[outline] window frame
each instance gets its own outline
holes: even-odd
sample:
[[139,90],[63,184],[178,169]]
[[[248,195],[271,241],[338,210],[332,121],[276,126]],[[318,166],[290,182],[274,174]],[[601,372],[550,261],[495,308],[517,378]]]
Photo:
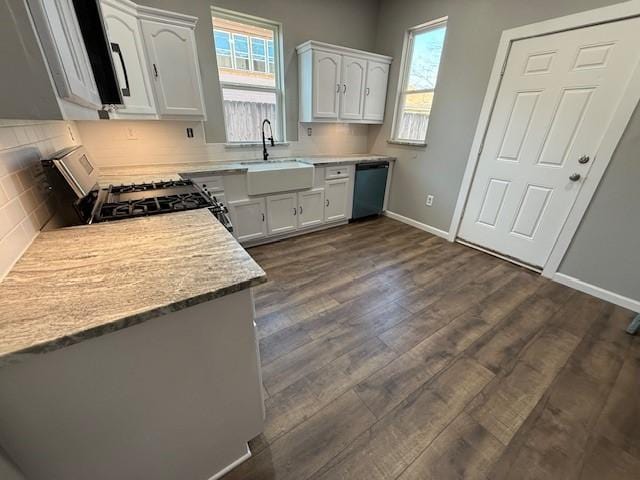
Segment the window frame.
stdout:
[[[405,32],[403,45],[402,56],[400,67],[400,76],[397,89],[390,138],[387,142],[391,143],[424,147],[427,145],[426,138],[428,131],[428,123],[425,133],[425,137],[421,140],[403,139],[398,137],[398,129],[400,125],[401,117],[401,113],[404,97],[409,93],[424,93],[433,92],[435,99],[435,92],[438,82],[436,78],[436,84],[433,89],[428,89],[408,90],[408,84],[413,53],[413,43],[416,35],[442,27],[448,28],[448,17],[442,17],[435,20],[424,23],[410,28]],[[446,41],[447,32],[445,30],[445,36],[442,49],[439,67],[442,63]],[[438,69],[438,78],[440,73]]]
[[[268,40],[264,38],[265,52],[264,58],[265,66],[265,72],[256,73],[273,73],[275,77],[275,86],[250,85],[234,82],[224,82],[220,80],[219,71],[215,70],[218,77],[220,100],[224,103],[223,89],[227,88],[231,89],[274,93],[276,97],[276,125],[273,125],[274,131],[280,133],[280,138],[276,138],[276,143],[287,143],[285,94],[284,87],[284,72],[282,23],[218,7],[211,7],[211,16],[247,24],[273,31],[274,59],[275,71],[271,72],[269,67]],[[228,138],[226,119],[224,120],[226,144],[232,146],[250,145],[258,143],[254,141],[233,141]],[[253,59],[251,44],[252,35],[247,36],[249,52],[249,70],[244,71],[254,72],[252,63]],[[233,51],[233,59],[235,63],[235,42],[232,42]]]

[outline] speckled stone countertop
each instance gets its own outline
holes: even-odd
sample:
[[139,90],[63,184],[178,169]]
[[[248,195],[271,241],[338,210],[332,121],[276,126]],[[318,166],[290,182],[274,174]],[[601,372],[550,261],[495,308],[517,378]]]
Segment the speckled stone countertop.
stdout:
[[[116,184],[138,183],[165,180],[172,180],[187,176],[193,177],[209,175],[223,175],[243,173],[248,170],[247,162],[240,163],[236,162],[200,162],[196,163],[180,163],[100,167],[100,185],[105,186]],[[379,161],[394,161],[395,157],[371,154],[364,155],[359,154],[355,155],[331,156],[305,156],[274,158],[270,161],[278,161],[297,160],[317,166],[346,165]],[[260,159],[250,163],[263,163]]]
[[98,336],[143,322],[158,316],[217,298],[265,282],[266,274],[207,209],[61,229],[41,233],[0,285],[0,366],[19,362],[33,355],[55,350]]

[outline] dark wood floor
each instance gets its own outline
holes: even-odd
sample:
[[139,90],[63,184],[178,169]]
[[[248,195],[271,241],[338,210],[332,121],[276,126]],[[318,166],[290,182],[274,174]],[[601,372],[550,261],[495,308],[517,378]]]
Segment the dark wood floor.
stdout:
[[253,457],[223,478],[228,479],[446,479],[469,478],[514,479],[640,479],[640,340],[623,333],[633,313],[544,279],[536,274],[458,244],[453,244],[385,217],[250,249],[250,253],[266,269],[270,281],[255,291],[267,415],[265,433],[251,442]]

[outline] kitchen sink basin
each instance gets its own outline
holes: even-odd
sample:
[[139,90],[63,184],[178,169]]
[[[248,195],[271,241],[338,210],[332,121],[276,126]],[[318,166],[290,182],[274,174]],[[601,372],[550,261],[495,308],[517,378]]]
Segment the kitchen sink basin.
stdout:
[[312,188],[314,176],[314,169],[313,165],[308,164],[297,161],[276,161],[272,162],[254,163],[247,164],[247,186],[249,195],[259,195]]

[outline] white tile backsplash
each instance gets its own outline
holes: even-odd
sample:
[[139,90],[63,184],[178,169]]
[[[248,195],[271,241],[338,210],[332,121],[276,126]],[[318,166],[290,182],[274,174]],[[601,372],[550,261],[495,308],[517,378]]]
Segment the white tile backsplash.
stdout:
[[40,160],[65,147],[77,144],[79,137],[76,127],[72,122],[55,121],[49,122],[38,122],[7,120],[0,120],[0,280],[4,277],[15,262],[32,241],[52,215],[53,211],[48,192],[44,186]]
[[[76,122],[79,133],[94,162],[99,166],[113,166],[213,161],[228,161],[258,159],[262,157],[262,147],[229,147],[222,143],[205,143],[203,122],[167,121],[88,121]],[[269,148],[271,158],[290,156],[356,154],[368,152],[367,135],[369,126],[354,124],[299,124],[299,140],[288,144]],[[187,138],[186,128],[193,128],[194,138]],[[312,137],[307,135],[307,127],[313,127]]]

